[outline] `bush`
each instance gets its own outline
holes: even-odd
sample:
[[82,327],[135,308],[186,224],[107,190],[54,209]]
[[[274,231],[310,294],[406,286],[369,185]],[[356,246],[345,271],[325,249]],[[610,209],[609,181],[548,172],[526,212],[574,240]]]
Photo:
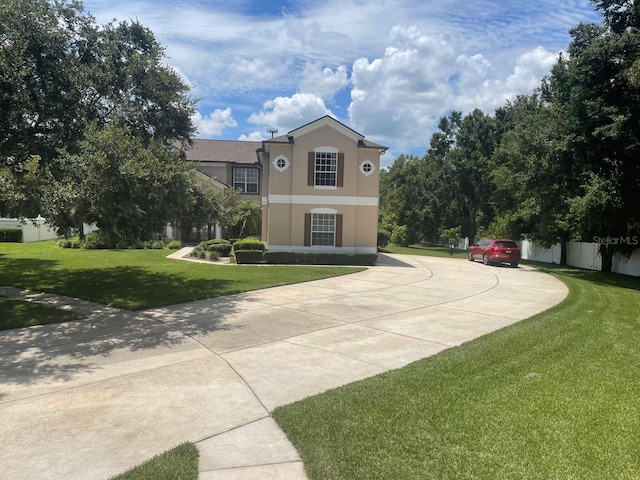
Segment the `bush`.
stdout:
[[167,248],[173,250],[177,250],[181,248],[182,246],[181,242],[178,240],[173,240],[167,244]]
[[403,226],[398,226],[394,227],[393,231],[390,238],[390,241],[395,244],[401,246],[408,246],[409,244],[408,229],[406,225],[401,225]]
[[264,255],[264,261],[269,264],[289,264],[312,265],[349,265],[370,266],[374,265],[377,259],[377,254],[353,254],[306,252],[266,252]]
[[386,230],[382,229],[378,231],[377,238],[377,246],[383,248],[381,247],[385,247],[388,244],[390,240],[391,234]]
[[22,242],[22,228],[9,227],[11,228],[0,228],[0,242]]
[[231,242],[229,240],[223,239],[211,239],[206,241],[206,244],[209,245],[225,244],[229,244],[230,246]]
[[210,251],[208,254],[208,259],[211,261],[215,261],[219,259],[220,258],[220,254],[218,252],[214,251]]
[[202,259],[207,259],[207,252],[203,250],[198,250],[197,254],[197,258]]
[[255,250],[235,250],[235,258],[237,264],[255,264],[263,262],[263,251],[253,249]]
[[213,253],[215,252],[216,253],[220,256],[224,257],[228,257],[231,253],[233,246],[229,243],[225,244],[221,243],[217,244],[209,244],[208,247],[209,251]]
[[57,243],[58,247],[63,248],[72,248],[72,241],[69,239],[61,239],[57,241]]
[[105,238],[101,235],[99,231],[94,231],[85,236],[85,239],[81,243],[82,248],[89,249],[104,249],[109,248],[108,244]]
[[262,252],[266,251],[266,246],[264,242],[254,238],[244,238],[246,239],[237,240],[233,245],[235,251],[250,250],[258,250]]

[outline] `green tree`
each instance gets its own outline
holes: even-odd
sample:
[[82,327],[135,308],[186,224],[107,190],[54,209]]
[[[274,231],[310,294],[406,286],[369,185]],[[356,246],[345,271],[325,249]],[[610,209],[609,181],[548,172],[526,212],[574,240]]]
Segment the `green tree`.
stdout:
[[[194,130],[190,117],[194,111],[194,101],[188,97],[189,88],[174,71],[163,63],[163,50],[149,30],[136,22],[110,23],[100,28],[93,17],[85,14],[81,4],[75,1],[7,0],[0,3],[0,111],[0,180],[0,213],[30,216],[43,211],[41,192],[52,179],[59,184],[74,185],[73,181],[64,179],[72,165],[57,158],[62,148],[70,155],[79,154],[82,141],[114,122],[128,128],[127,132],[146,146],[169,145],[175,141],[186,142]],[[26,166],[37,157],[37,172]],[[56,218],[65,218],[65,211],[52,212]],[[78,208],[73,216],[78,217],[85,210]],[[103,189],[110,187],[107,183],[95,187]],[[39,176],[40,182],[32,181]]]
[[235,205],[233,218],[235,222],[235,227],[240,229],[238,236],[242,238],[253,235],[259,235],[261,227],[262,211],[260,203],[254,200],[246,199],[241,200]]

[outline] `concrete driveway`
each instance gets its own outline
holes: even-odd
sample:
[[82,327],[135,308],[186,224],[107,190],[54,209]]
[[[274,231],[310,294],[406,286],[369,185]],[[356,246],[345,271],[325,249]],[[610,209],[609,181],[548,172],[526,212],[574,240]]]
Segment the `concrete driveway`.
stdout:
[[566,286],[552,277],[529,268],[502,268],[445,258],[381,255],[379,265],[352,275],[138,312],[118,310],[77,300],[0,287],[0,292],[75,309],[90,315],[90,320],[0,332],[0,479],[106,479],[184,441],[196,442],[200,451],[200,479],[306,479],[300,457],[269,415],[275,407],[404,365],[504,327],[549,308],[566,298]]

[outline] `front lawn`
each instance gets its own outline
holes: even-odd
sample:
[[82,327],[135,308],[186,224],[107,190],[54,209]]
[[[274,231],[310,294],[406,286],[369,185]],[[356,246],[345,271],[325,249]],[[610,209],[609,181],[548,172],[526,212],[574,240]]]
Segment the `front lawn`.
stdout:
[[299,451],[310,479],[545,479],[640,479],[640,279],[560,267],[550,270],[570,287],[568,298],[558,306],[522,322],[399,369],[276,409],[273,415]]
[[83,250],[58,248],[54,241],[27,244],[11,243],[0,243],[0,285],[12,286],[84,299],[115,307],[136,310],[218,296],[319,279],[361,271],[360,267],[276,266],[228,266],[201,264],[164,258],[171,252],[164,250]]
[[451,249],[446,247],[434,246],[429,246],[421,244],[415,244],[408,246],[400,246],[390,243],[382,249],[380,251],[384,253],[402,254],[411,255],[418,255],[438,257],[463,258],[467,258],[467,251],[465,250]]
[[81,315],[71,311],[56,308],[33,302],[24,301],[16,298],[6,297],[0,296],[0,330],[63,322],[85,318]]
[[142,464],[128,471],[113,478],[113,480],[159,480],[163,479],[180,480],[197,480],[198,476],[198,452],[196,446],[191,443],[184,443],[162,454],[155,456]]

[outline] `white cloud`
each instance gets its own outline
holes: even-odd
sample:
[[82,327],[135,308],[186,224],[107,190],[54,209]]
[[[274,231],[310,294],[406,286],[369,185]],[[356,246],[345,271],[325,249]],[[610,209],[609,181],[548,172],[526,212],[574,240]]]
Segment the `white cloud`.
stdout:
[[521,92],[528,92],[539,86],[542,78],[547,74],[555,63],[558,57],[557,53],[550,52],[541,46],[540,46],[523,54],[517,59],[513,74],[509,76],[506,83],[514,93]]
[[305,64],[299,89],[301,92],[310,93],[327,100],[332,100],[336,93],[348,86],[348,76],[346,67],[342,65],[333,70],[328,67],[323,68],[320,62],[309,62]]
[[245,141],[261,141],[266,139],[267,137],[263,136],[263,134],[259,131],[254,131],[248,135],[242,134],[238,139],[238,140]]
[[225,128],[237,126],[237,122],[233,119],[231,108],[227,107],[225,110],[217,109],[212,112],[208,115],[203,116],[200,112],[196,111],[195,115],[192,118],[197,130],[197,136],[202,137],[210,137],[220,135]]
[[272,100],[265,102],[261,111],[251,114],[247,121],[253,124],[279,128],[281,132],[289,131],[323,116],[332,114],[320,97],[309,93],[297,93],[289,97],[278,97]]

